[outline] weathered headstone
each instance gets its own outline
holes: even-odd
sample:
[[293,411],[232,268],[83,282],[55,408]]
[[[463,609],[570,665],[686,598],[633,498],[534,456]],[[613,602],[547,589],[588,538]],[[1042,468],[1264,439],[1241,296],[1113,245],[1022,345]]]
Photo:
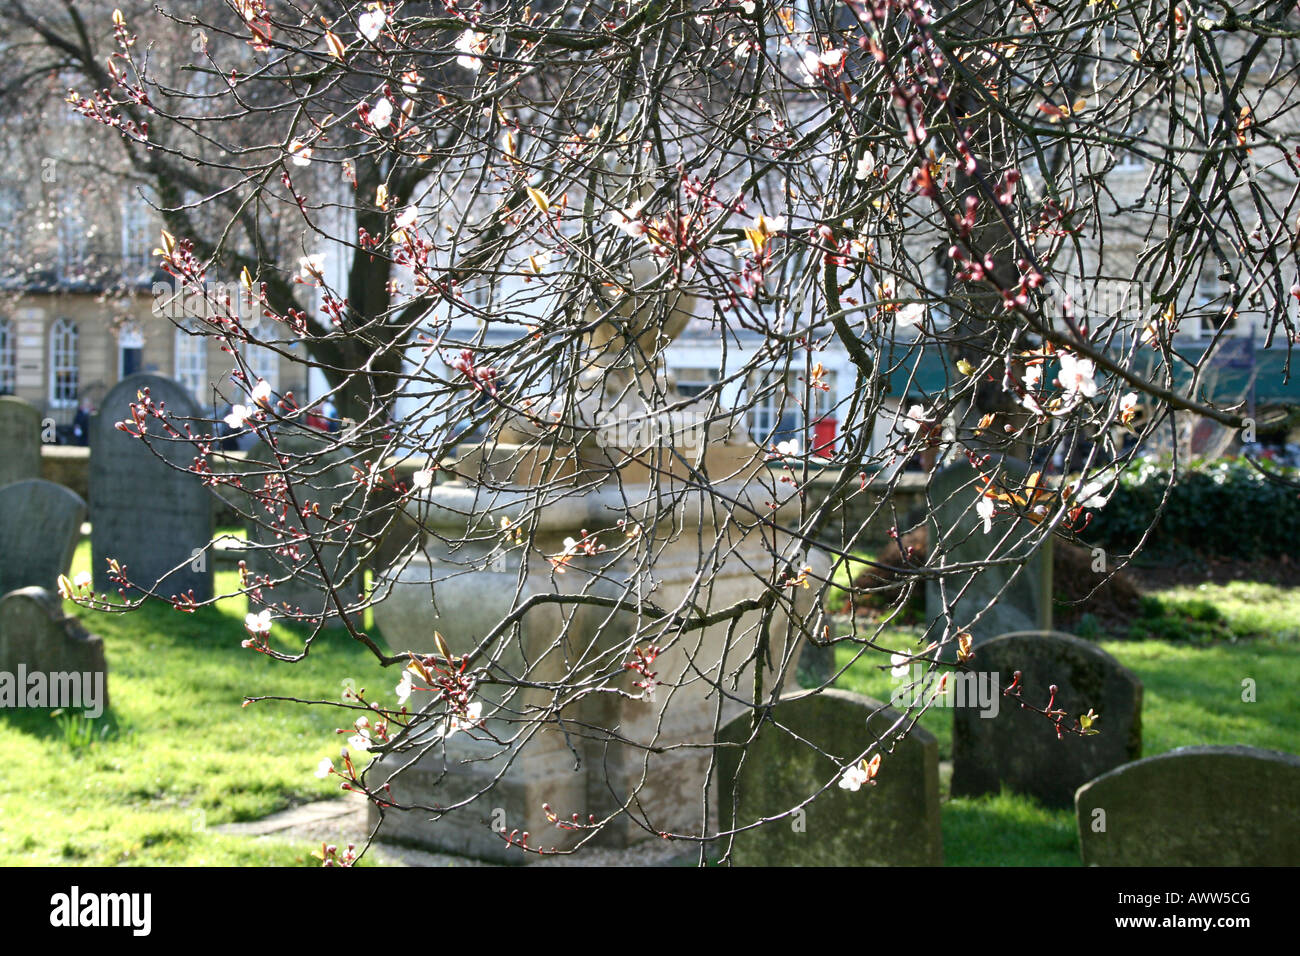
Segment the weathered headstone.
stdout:
[[[65,706],[87,708],[95,704],[99,710],[108,706],[107,671],[103,642],[98,636],[89,634],[77,619],[64,615],[60,597],[40,587],[29,587],[7,593],[0,601],[0,674],[9,675],[11,680],[38,673],[44,676],[46,694],[57,687],[73,688],[72,675],[80,679],[74,688],[82,695],[80,700],[54,702],[50,696],[31,706]],[[28,681],[17,681],[25,686],[18,692],[26,694]],[[88,674],[91,679],[89,688],[85,679]],[[96,701],[86,700],[93,693]]]
[[192,591],[197,600],[211,599],[213,592],[212,554],[213,507],[210,493],[196,474],[186,472],[196,456],[194,445],[165,437],[156,421],[147,432],[152,448],[115,427],[116,423],[131,418],[130,406],[141,389],[148,388],[155,404],[165,404],[167,411],[182,417],[201,418],[185,387],[161,376],[143,374],[127,377],[110,390],[92,424],[89,486],[94,586],[99,591],[116,591],[120,586],[109,579],[107,560],[115,557],[125,568],[128,579],[142,587],[154,588],[164,596]]
[[[737,865],[786,866],[942,865],[942,840],[940,826],[937,740],[917,726],[900,743],[893,740],[899,713],[870,698],[834,688],[820,693],[798,693],[783,698],[772,710],[773,719],[802,740],[766,723],[743,753],[738,746],[718,748],[718,785],[721,829],[749,825],[762,818],[789,811],[832,780],[831,785],[797,814],[736,835],[730,859]],[[877,738],[885,740],[875,787],[865,784],[856,792],[838,786],[839,771]],[[750,736],[750,715],[746,712],[721,728],[719,742],[742,745]]]
[[[296,517],[277,491],[282,472],[270,447],[261,441],[248,453],[243,481],[245,489],[274,498],[270,502],[253,497],[246,506],[259,520],[247,524],[249,547],[245,554],[249,571],[285,580],[262,592],[266,602],[314,617],[324,615],[327,626],[341,623],[310,549],[298,535],[305,523]],[[295,479],[294,494],[305,508],[310,503],[317,513],[307,516],[306,531],[314,539],[329,573],[329,578],[344,599],[359,590],[354,578],[358,569],[356,548],[344,544],[347,534],[342,525],[356,523],[364,490],[348,460],[346,448],[332,448],[326,436],[286,430],[275,436],[281,456],[287,456]]]
[[[974,645],[1000,634],[1039,628],[1044,620],[1041,597],[1044,562],[1042,552],[1037,550],[1010,584],[1006,583],[1018,565],[1000,564],[978,569],[942,573],[942,584],[935,578],[926,580],[926,618],[932,622],[931,640],[943,638],[945,601],[951,605],[955,626],[965,626],[985,605],[991,605],[971,632]],[[988,561],[993,548],[1006,532],[1006,518],[998,518],[988,534],[975,507],[982,489],[981,474],[995,475],[997,481],[1014,489],[1027,479],[1028,467],[1011,458],[987,464],[981,472],[963,460],[937,471],[928,490],[933,509],[927,522],[929,549],[936,553],[942,548],[945,565]],[[1025,532],[1016,530],[997,556],[1006,557],[1024,547],[1015,543]],[[952,645],[945,646],[944,658],[951,660],[956,654]]]
[[59,575],[66,573],[70,567],[87,511],[85,502],[77,494],[62,486],[38,478],[10,483],[0,488],[0,595],[31,585],[54,590]]
[[[992,682],[999,703],[994,713],[968,706],[954,707],[952,795],[961,797],[997,792],[1004,787],[1036,798],[1048,806],[1069,807],[1080,784],[1140,756],[1142,684],[1134,674],[1094,644],[1064,633],[1033,631],[1001,635],[976,647],[969,674],[949,678]],[[1051,720],[1043,715],[1021,707],[1014,697],[1003,697],[998,689],[1011,686],[1015,672],[1020,670],[1023,700],[1045,710],[1054,684],[1057,688],[1054,706],[1067,712],[1066,724],[1091,710],[1101,717],[1095,724],[1098,734],[1082,736],[1066,733],[1059,738]]]
[[1300,866],[1300,755],[1243,746],[1198,746],[1181,748],[1121,766],[1078,788],[1075,802],[1082,858],[1084,865],[1119,866]]
[[41,419],[39,411],[25,400],[12,396],[0,396],[0,486],[13,482],[33,478],[39,478],[41,474]]

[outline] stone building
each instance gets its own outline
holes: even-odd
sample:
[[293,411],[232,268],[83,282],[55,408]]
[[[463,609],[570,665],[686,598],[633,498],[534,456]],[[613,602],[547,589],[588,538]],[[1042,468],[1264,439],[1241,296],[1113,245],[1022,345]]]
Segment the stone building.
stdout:
[[[213,340],[186,333],[195,311],[175,300],[171,277],[157,269],[161,221],[140,183],[84,163],[77,158],[106,147],[103,134],[81,119],[46,122],[62,135],[38,137],[30,149],[17,148],[11,135],[6,146],[11,165],[0,179],[0,393],[24,397],[57,423],[60,441],[78,441],[73,429],[79,406],[95,408],[115,382],[135,372],[152,372],[182,381],[203,409],[218,410],[235,394],[229,381],[234,359]],[[246,356],[252,370],[279,390],[296,388],[299,395],[307,377],[271,351],[254,347]],[[0,135],[5,135],[6,117],[0,115]]]

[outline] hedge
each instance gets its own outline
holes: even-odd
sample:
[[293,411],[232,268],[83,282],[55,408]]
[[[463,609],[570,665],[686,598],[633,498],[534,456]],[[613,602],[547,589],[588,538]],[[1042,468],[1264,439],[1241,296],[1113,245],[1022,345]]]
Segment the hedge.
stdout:
[[[1300,538],[1300,470],[1280,467],[1264,461],[1262,466],[1273,474],[1296,483],[1297,488],[1268,479],[1243,458],[1192,463],[1181,469],[1164,514],[1143,551],[1168,556],[1201,554],[1232,558],[1252,558],[1293,553]],[[1170,465],[1147,462],[1125,474],[1107,504],[1096,513],[1081,537],[1110,551],[1132,552],[1156,512],[1170,479]]]

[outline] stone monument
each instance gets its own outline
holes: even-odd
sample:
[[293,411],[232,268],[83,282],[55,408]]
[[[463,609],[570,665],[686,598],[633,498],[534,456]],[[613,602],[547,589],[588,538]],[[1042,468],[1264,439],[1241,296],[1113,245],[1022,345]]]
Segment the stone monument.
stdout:
[[[670,454],[654,408],[629,408],[622,395],[664,394],[653,369],[628,356],[656,356],[689,319],[689,304],[676,301],[660,328],[632,317],[599,324],[589,340],[589,364],[577,374],[579,396],[549,431],[529,422],[512,422],[499,443],[461,450],[455,479],[429,488],[409,505],[427,538],[380,579],[375,618],[391,648],[430,653],[435,629],[444,636],[453,655],[471,650],[513,612],[526,607],[500,669],[561,682],[629,663],[614,652],[639,625],[648,644],[671,645],[654,663],[660,690],[652,696],[633,686],[633,673],[620,678],[622,693],[592,693],[522,740],[513,736],[519,725],[488,719],[481,733],[456,733],[446,742],[382,758],[367,774],[368,785],[379,786],[409,764],[391,786],[396,803],[448,808],[493,784],[492,796],[441,816],[428,810],[385,811],[384,834],[450,852],[522,863],[536,858],[506,846],[505,834],[528,831],[532,846],[571,848],[585,832],[555,826],[542,809],[601,820],[626,807],[599,835],[605,845],[625,845],[661,832],[698,832],[703,788],[717,726],[744,710],[754,684],[753,648],[758,611],[748,611],[731,631],[726,621],[684,634],[659,633],[631,610],[555,603],[550,596],[582,593],[613,601],[639,594],[659,608],[676,608],[697,590],[705,566],[709,592],[700,601],[715,610],[758,595],[761,585],[754,569],[771,565],[771,535],[757,519],[733,523],[717,556],[707,546],[722,520],[720,500],[744,516],[774,516],[792,499],[752,479],[768,473],[760,450],[736,435],[733,421],[716,422],[691,436],[676,435]],[[766,696],[784,679],[793,686],[798,647],[787,647],[785,617],[778,611],[760,683]],[[481,690],[485,716],[500,702],[515,714],[552,706],[555,692],[546,686],[514,689],[490,684]],[[600,541],[637,537],[639,554],[654,553],[654,561],[570,551],[586,531]],[[816,551],[799,559],[819,575],[829,570],[826,556]],[[514,545],[511,531],[527,526],[532,548]],[[564,555],[561,574],[546,555]],[[795,589],[805,608],[811,591]],[[713,484],[700,491],[700,471]],[[725,674],[727,695],[716,690]]]
[[202,417],[185,388],[174,381],[149,373],[125,378],[110,390],[91,426],[91,451],[89,484],[94,586],[97,591],[117,592],[119,585],[109,579],[108,558],[119,560],[133,584],[153,589],[164,597],[193,591],[196,600],[209,600],[213,594],[213,573],[208,550],[213,534],[213,499],[198,476],[189,471],[197,452],[191,443],[166,437],[156,421],[149,424],[149,444],[116,428],[118,422],[132,419],[130,406],[147,387],[155,404],[164,404],[169,413],[201,422]]

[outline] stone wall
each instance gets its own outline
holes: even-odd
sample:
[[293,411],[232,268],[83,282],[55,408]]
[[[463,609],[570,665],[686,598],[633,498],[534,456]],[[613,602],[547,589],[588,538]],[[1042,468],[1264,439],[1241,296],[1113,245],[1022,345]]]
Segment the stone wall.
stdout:
[[90,451],[88,446],[44,444],[41,448],[41,478],[63,486],[73,491],[84,499],[88,499],[88,478]]

